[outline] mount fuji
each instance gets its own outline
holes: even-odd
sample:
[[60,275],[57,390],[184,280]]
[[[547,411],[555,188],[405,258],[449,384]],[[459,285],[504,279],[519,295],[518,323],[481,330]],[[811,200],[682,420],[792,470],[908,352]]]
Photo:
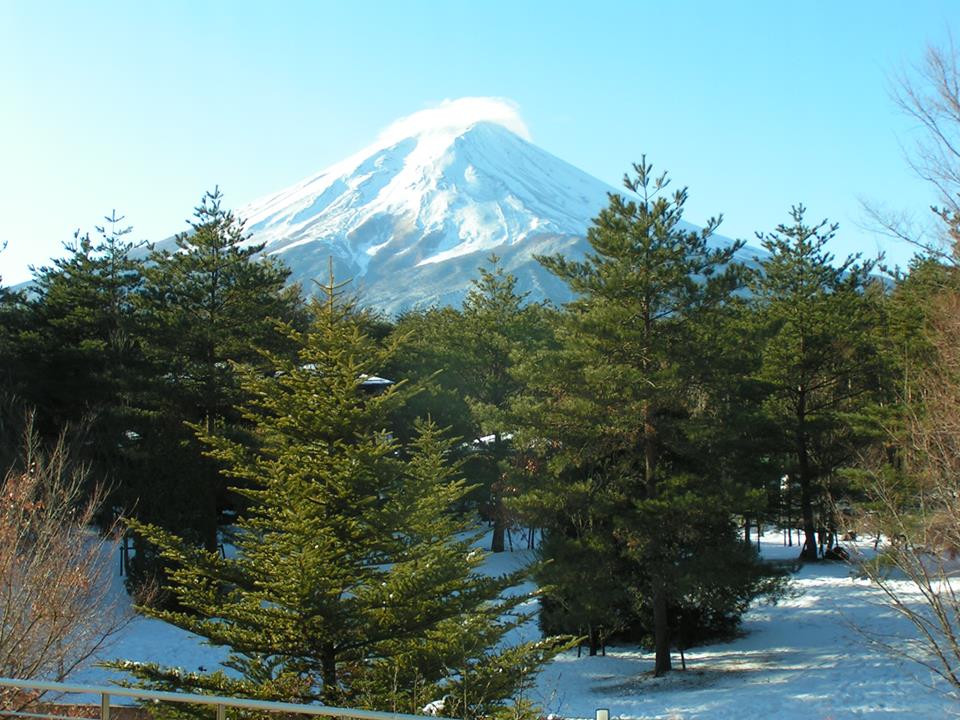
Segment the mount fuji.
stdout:
[[[281,258],[292,270],[291,281],[299,281],[308,293],[314,279],[325,279],[331,257],[337,279],[351,278],[362,303],[392,315],[416,307],[459,304],[490,254],[499,255],[505,268],[518,278],[518,290],[530,293],[531,299],[563,302],[571,298],[566,286],[539,265],[533,255],[558,253],[581,258],[588,249],[585,235],[591,220],[608,202],[608,193],[618,191],[531,143],[526,128],[511,102],[493,98],[463,98],[409,116],[388,127],[373,144],[316,175],[236,211],[246,221],[251,243],[265,243],[264,253]],[[714,235],[712,243],[727,244],[733,241]],[[743,249],[745,261],[757,253]]]

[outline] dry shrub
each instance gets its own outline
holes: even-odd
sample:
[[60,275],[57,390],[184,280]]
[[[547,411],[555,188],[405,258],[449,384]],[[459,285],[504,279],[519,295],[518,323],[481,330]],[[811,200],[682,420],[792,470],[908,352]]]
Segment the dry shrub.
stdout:
[[[895,464],[874,463],[870,492],[874,511],[865,526],[889,538],[878,562],[863,562],[862,567],[884,592],[887,604],[908,619],[917,631],[911,639],[872,637],[898,655],[905,653],[947,681],[960,699],[960,509],[960,287],[957,280],[960,269],[960,54],[951,37],[946,47],[928,47],[923,63],[894,79],[894,99],[901,110],[918,123],[919,136],[910,158],[911,167],[936,190],[939,206],[933,208],[936,222],[934,240],[915,234],[903,217],[866,207],[881,232],[917,244],[927,256],[942,262],[945,282],[925,309],[927,338],[934,358],[915,381],[904,387],[905,411],[902,427],[890,430],[891,445],[897,448]],[[911,581],[905,584],[890,580],[889,569]]]
[[[103,497],[103,488],[89,485],[85,468],[73,462],[63,437],[50,448],[44,450],[29,419],[22,435],[20,458],[5,473],[0,490],[0,677],[61,681],[99,652],[132,617],[128,604],[111,591],[111,557],[115,541],[92,530],[92,519]],[[13,696],[0,694],[0,710],[14,704]]]
[[[916,661],[947,681],[955,691],[960,691],[960,556],[960,292],[944,291],[931,302],[929,337],[935,358],[911,389],[912,400],[907,404],[902,431],[897,433],[900,467],[876,470],[869,491],[875,512],[873,523],[888,538],[878,561],[860,561],[863,570],[883,592],[887,604],[912,623],[917,633],[911,638],[894,638],[871,635],[870,639]],[[911,582],[905,586],[900,580],[904,577]]]

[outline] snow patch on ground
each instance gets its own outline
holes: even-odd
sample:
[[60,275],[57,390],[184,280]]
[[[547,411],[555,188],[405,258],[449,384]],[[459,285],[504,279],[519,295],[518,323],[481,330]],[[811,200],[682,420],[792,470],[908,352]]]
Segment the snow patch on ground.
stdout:
[[[660,678],[652,678],[653,656],[634,646],[609,647],[606,657],[578,657],[575,650],[563,654],[545,669],[529,693],[531,698],[564,718],[593,717],[596,708],[609,708],[612,718],[737,719],[772,716],[781,720],[859,718],[935,718],[955,712],[956,702],[928,671],[902,657],[894,657],[869,643],[862,630],[906,638],[912,636],[910,624],[880,603],[880,593],[865,580],[854,577],[849,566],[833,562],[803,566],[794,577],[794,593],[775,606],[758,604],[744,617],[743,636],[733,642],[700,647],[686,653],[688,670]],[[197,637],[156,620],[136,618],[102,657],[174,664],[190,671],[215,668],[227,655],[224,649],[207,646]],[[484,571],[494,574],[509,572],[530,561],[531,551],[521,550],[488,556]],[[794,559],[800,548],[783,546],[780,532],[764,535],[761,550],[770,559]],[[74,674],[72,681],[102,685],[121,678],[103,668],[90,668]],[[532,639],[538,635],[534,620],[515,630],[510,640]],[[123,593],[122,579],[114,577],[115,592]]]

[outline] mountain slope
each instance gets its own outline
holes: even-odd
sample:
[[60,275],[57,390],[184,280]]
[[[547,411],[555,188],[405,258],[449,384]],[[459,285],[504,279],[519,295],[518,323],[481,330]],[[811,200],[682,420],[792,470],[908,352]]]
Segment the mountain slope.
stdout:
[[[524,129],[510,106],[494,99],[468,98],[417,114],[393,125],[374,144],[313,177],[242,208],[237,214],[246,219],[252,242],[266,242],[265,252],[282,258],[309,292],[312,279],[326,277],[328,258],[332,256],[337,277],[351,278],[364,303],[392,314],[413,307],[459,303],[488,256],[495,251],[533,299],[569,300],[567,288],[539,266],[533,255],[559,252],[579,258],[587,249],[585,235],[591,219],[607,204],[611,187],[521,138]],[[726,238],[716,237],[716,243],[729,243]]]

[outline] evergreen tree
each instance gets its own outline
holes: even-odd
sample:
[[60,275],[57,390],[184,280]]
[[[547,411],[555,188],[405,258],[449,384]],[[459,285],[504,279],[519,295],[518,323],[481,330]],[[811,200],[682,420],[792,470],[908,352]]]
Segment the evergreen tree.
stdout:
[[892,290],[884,299],[884,321],[880,330],[880,346],[891,370],[896,390],[896,396],[906,403],[913,402],[913,388],[920,374],[934,362],[935,352],[929,337],[930,320],[936,296],[955,290],[960,286],[960,269],[953,265],[944,264],[940,259],[916,256],[910,262],[907,272],[895,275],[895,284]]
[[387,364],[383,369],[389,378],[397,378],[416,382],[422,390],[403,405],[393,419],[397,438],[405,442],[413,438],[416,418],[429,416],[456,435],[467,439],[476,436],[470,410],[462,393],[460,378],[457,372],[459,361],[459,345],[450,340],[462,321],[461,310],[445,306],[407,311],[399,317],[392,335],[397,345],[397,352],[386,360]]
[[763,336],[751,304],[740,293],[712,313],[710,321],[696,325],[700,355],[698,359],[701,409],[689,419],[687,432],[701,453],[708,457],[713,471],[734,493],[734,508],[744,522],[744,540],[749,541],[752,527],[756,524],[758,531],[763,521],[784,521],[780,483],[783,472],[776,451],[776,428],[764,412],[765,385],[755,377],[762,358]]
[[[14,394],[18,379],[23,375],[18,371],[20,353],[16,350],[17,340],[25,324],[25,299],[21,293],[14,292],[8,287],[2,285],[2,276],[0,276],[0,397],[7,396]],[[0,254],[7,246],[3,242],[0,246]]]
[[873,295],[868,290],[873,262],[860,262],[856,255],[835,266],[826,246],[838,228],[824,221],[814,226],[805,225],[803,205],[791,209],[792,225],[779,225],[773,233],[757,234],[769,255],[761,260],[761,268],[753,275],[750,285],[764,336],[763,359],[756,377],[767,386],[766,414],[777,425],[780,452],[790,460],[787,469],[799,487],[801,517],[805,535],[801,558],[809,561],[818,559],[817,526],[814,513],[835,470],[851,463],[858,438],[855,426],[849,422],[849,414],[864,409],[879,386],[881,372],[874,334],[878,319]]
[[[884,533],[890,537],[880,518],[885,518],[890,509],[886,504],[888,500],[899,511],[922,512],[924,500],[917,483],[918,474],[911,469],[917,456],[911,435],[918,429],[916,419],[924,415],[925,396],[932,386],[930,378],[938,376],[941,351],[937,346],[943,317],[943,303],[956,293],[960,286],[957,268],[939,258],[915,256],[911,261],[907,273],[896,271],[893,275],[894,286],[888,291],[874,292],[877,315],[872,342],[879,356],[877,386],[870,394],[873,402],[855,414],[845,413],[844,418],[854,417],[858,435],[857,462],[854,467],[842,469],[848,503],[862,522],[862,528],[873,532],[878,543]],[[858,447],[868,440],[872,446]]]
[[254,347],[275,344],[274,319],[291,317],[297,295],[283,288],[290,271],[269,257],[254,259],[265,245],[252,243],[244,231],[244,222],[222,207],[222,193],[217,188],[205,195],[189,223],[190,230],[176,236],[176,251],[155,251],[150,258],[152,266],[147,276],[144,304],[159,340],[151,348],[161,364],[176,380],[178,400],[189,418],[202,421],[209,429],[229,413],[237,397],[229,361],[250,361],[256,358]]
[[435,375],[428,408],[456,425],[457,431],[471,439],[472,447],[465,470],[470,478],[479,484],[485,514],[493,523],[491,551],[502,552],[505,548],[505,532],[511,521],[511,513],[504,500],[514,492],[510,476],[512,451],[510,439],[513,430],[509,404],[522,387],[512,370],[521,356],[544,344],[549,334],[545,309],[540,305],[526,303],[526,293],[517,292],[515,277],[504,270],[497,255],[489,258],[489,267],[480,267],[480,279],[474,280],[461,309],[441,308],[418,314],[412,312],[400,321],[400,333],[409,333],[404,343],[407,362],[397,370],[407,377],[412,373],[423,377]]
[[[623,544],[617,539],[617,519],[622,517],[627,499],[618,489],[614,473],[607,470],[601,458],[592,463],[582,457],[573,462],[565,452],[558,452],[554,441],[546,441],[540,458],[535,452],[525,452],[517,482],[523,491],[509,503],[535,527],[544,529],[537,553],[546,561],[538,567],[536,578],[541,587],[548,588],[541,598],[540,628],[544,634],[569,633],[586,639],[590,656],[597,654],[609,639],[629,631],[637,614],[630,580],[637,575],[623,553]],[[564,443],[573,442],[570,433],[559,433],[557,428],[562,419],[538,409],[532,412],[536,415],[542,443],[544,430],[561,435]],[[521,435],[525,440],[538,431],[530,430]]]
[[123,449],[128,443],[126,432],[131,426],[131,399],[143,371],[140,323],[132,307],[142,282],[142,263],[133,257],[139,245],[126,237],[132,231],[114,211],[93,236],[76,232],[72,241],[64,244],[65,254],[50,266],[34,269],[33,292],[23,305],[13,362],[18,371],[17,389],[26,404],[36,410],[37,432],[52,443],[63,431],[83,435],[74,438],[81,460],[91,464],[91,477],[102,483],[105,477],[115,494],[104,507],[103,523],[112,523],[112,507],[124,493],[125,475]]
[[[18,451],[18,433],[25,415],[25,409],[22,405],[24,391],[30,387],[26,383],[26,366],[22,349],[22,340],[30,325],[28,308],[23,294],[0,285],[0,467],[11,467]],[[6,248],[5,243],[0,243],[0,254]]]
[[284,334],[300,348],[296,359],[265,351],[263,367],[243,366],[237,371],[246,400],[239,410],[250,426],[250,442],[241,443],[198,422],[193,427],[251,503],[235,529],[236,558],[199,549],[156,526],[135,525],[175,564],[170,584],[184,612],[148,611],[232,651],[228,664],[240,677],[221,672],[186,675],[175,669],[119,663],[151,688],[187,689],[242,696],[412,712],[443,695],[450,696],[444,713],[462,717],[490,716],[559,646],[551,640],[504,649],[503,635],[527,618],[516,609],[528,596],[501,597],[524,573],[489,578],[478,572],[484,553],[474,549],[470,522],[453,510],[470,489],[445,458],[451,445],[430,422],[419,424],[416,439],[403,448],[390,433],[389,418],[416,391],[401,382],[380,395],[363,393],[360,383],[386,365],[397,344],[379,345],[364,334],[353,309],[334,301],[332,283],[327,302],[312,305],[313,324],[305,334],[286,324]]
[[582,507],[587,519],[584,525],[601,531],[571,538],[599,558],[614,547],[633,571],[618,579],[636,594],[633,605],[651,614],[658,676],[671,669],[670,605],[695,594],[684,588],[696,580],[692,549],[703,540],[723,549],[719,556],[734,554],[726,494],[711,481],[705,465],[696,463],[687,432],[689,420],[702,406],[704,365],[699,326],[728,301],[740,283],[740,269],[732,260],[741,243],[714,248],[707,242],[720,220],[712,218],[702,232],[687,230],[681,219],[687,196],[685,188],[667,196],[667,175],[655,176],[645,159],[634,166],[635,177],[625,177],[625,186],[637,199],[614,194],[587,233],[592,250],[582,262],[558,256],[538,259],[579,296],[569,305],[558,330],[561,351],[538,358],[528,366],[527,376],[538,400],[527,410],[533,437],[547,435],[546,452],[554,480],[541,491],[545,506]]
[[493,523],[491,551],[502,552],[505,548],[505,532],[512,518],[504,499],[516,493],[511,486],[509,459],[511,452],[512,422],[509,406],[522,387],[513,369],[522,356],[543,345],[547,335],[542,307],[525,303],[527,293],[517,293],[515,277],[504,270],[497,255],[492,255],[489,268],[480,267],[480,275],[465,298],[460,322],[448,337],[455,349],[453,374],[459,378],[461,392],[469,406],[479,455],[475,462],[481,466],[485,489],[487,513]]
[[[275,320],[295,318],[299,304],[298,288],[284,288],[289,271],[271,258],[256,257],[264,245],[250,242],[243,223],[222,206],[222,193],[217,189],[205,194],[188,223],[191,229],[175,237],[176,249],[152,252],[140,304],[147,326],[147,354],[153,366],[152,381],[144,384],[139,404],[143,411],[137,432],[142,438],[135,451],[142,468],[139,496],[144,500],[136,509],[137,517],[175,529],[211,550],[216,549],[218,513],[231,504],[215,463],[202,457],[200,449],[184,421],[202,424],[208,432],[222,425],[235,427],[239,418],[232,409],[241,397],[231,362],[257,362],[256,346],[276,348],[281,341],[275,329]],[[137,559],[140,563],[150,556],[149,548],[139,548]]]
[[119,425],[112,416],[129,398],[129,375],[140,354],[138,331],[132,309],[134,298],[142,283],[142,263],[131,255],[139,245],[126,239],[132,228],[122,226],[123,217],[117,217],[115,210],[97,230],[98,240],[76,231],[72,242],[63,244],[67,254],[52,265],[34,271],[35,298],[31,303],[33,314],[32,346],[27,351],[33,368],[35,388],[30,398],[45,421],[47,434],[54,436],[64,427],[91,418],[104,430],[109,427],[110,438],[101,431],[99,441],[117,446]]

